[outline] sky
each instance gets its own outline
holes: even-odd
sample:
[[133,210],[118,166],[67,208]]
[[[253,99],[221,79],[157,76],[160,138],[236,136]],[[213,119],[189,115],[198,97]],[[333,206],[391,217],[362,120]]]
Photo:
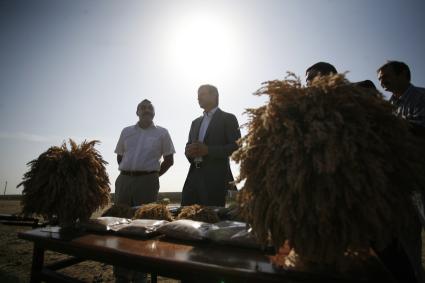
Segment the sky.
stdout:
[[[397,0],[313,0],[259,1],[239,0],[167,1],[163,0],[137,1],[59,1],[55,0],[23,1],[1,0],[0,5],[0,194],[18,194],[22,192],[22,187],[16,188],[28,168],[26,163],[36,158],[51,146],[59,145],[71,138],[78,142],[96,139],[102,143],[96,147],[108,163],[107,168],[113,192],[115,180],[119,173],[114,150],[122,128],[137,123],[136,108],[138,103],[146,98],[153,102],[156,112],[154,123],[168,129],[176,150],[174,166],[160,178],[160,192],[181,191],[189,168],[184,152],[191,121],[203,114],[197,102],[197,88],[202,84],[208,83],[217,86],[220,94],[220,109],[235,114],[241,126],[249,120],[244,110],[264,105],[268,98],[252,95],[264,81],[285,78],[287,71],[295,72],[304,82],[305,69],[318,61],[330,62],[351,81],[370,79],[388,99],[388,95],[379,85],[376,75],[376,69],[388,60],[402,60],[410,66],[413,84],[425,87],[425,1]],[[231,163],[234,174],[238,175],[238,164]]]

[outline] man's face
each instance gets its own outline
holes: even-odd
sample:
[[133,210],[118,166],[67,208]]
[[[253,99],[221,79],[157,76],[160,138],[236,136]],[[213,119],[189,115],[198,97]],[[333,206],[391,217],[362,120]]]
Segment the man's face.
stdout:
[[155,115],[155,112],[153,106],[150,102],[144,101],[146,102],[143,102],[138,105],[136,114],[138,115],[140,121],[152,121]]
[[394,68],[388,67],[383,69],[378,72],[378,78],[383,89],[390,92],[393,92],[398,90],[401,82],[402,82],[403,78],[403,74],[401,74],[397,75],[393,69]]
[[311,85],[311,84],[315,77],[319,76],[320,74],[321,73],[315,70],[310,70],[310,71],[306,73],[306,82],[308,86]]
[[212,95],[210,94],[208,89],[204,87],[203,87],[199,89],[198,94],[198,102],[201,108],[203,108],[203,109],[212,107],[216,103],[214,95]]

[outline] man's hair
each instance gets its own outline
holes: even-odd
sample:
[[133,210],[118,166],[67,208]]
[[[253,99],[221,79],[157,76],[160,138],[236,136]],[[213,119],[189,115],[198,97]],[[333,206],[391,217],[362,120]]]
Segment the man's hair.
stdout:
[[406,77],[409,81],[410,83],[411,77],[411,73],[409,68],[408,65],[403,62],[399,61],[387,61],[387,63],[386,63],[380,67],[377,71],[378,72],[382,71],[383,69],[392,68],[397,76],[403,73],[403,71],[406,75]]
[[[306,75],[313,72],[321,75],[324,76],[332,74],[336,74],[337,72],[336,68],[331,64],[326,62],[318,62],[309,67],[306,71]],[[307,78],[311,80],[315,78],[313,77],[311,78]]]
[[151,104],[152,104],[150,100],[146,99],[145,99],[143,100],[138,104],[140,104],[146,102],[150,103]]
[[215,96],[217,101],[217,105],[218,105],[219,99],[219,95],[218,90],[215,86],[208,84],[203,84],[205,85],[201,85],[198,89],[198,93],[200,89],[205,88],[208,90],[209,94],[211,94]]
[[361,81],[353,84],[359,86],[361,86],[362,87],[376,90],[376,87],[374,83],[370,80],[363,80],[365,81]]
[[[152,104],[152,102],[150,100],[146,99],[143,100],[138,104],[136,109],[138,110],[141,104],[146,103]],[[153,105],[152,106],[154,109]]]

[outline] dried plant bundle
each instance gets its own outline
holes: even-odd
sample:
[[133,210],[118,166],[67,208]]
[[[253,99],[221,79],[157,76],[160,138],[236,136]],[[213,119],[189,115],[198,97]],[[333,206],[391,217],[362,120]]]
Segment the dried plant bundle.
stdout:
[[23,213],[28,214],[34,213],[49,218],[57,217],[58,221],[63,224],[73,224],[77,219],[84,220],[89,218],[93,212],[108,205],[110,198],[110,194],[109,179],[105,167],[107,162],[103,160],[100,154],[94,147],[98,141],[85,141],[78,145],[70,138],[70,148],[69,150],[65,142],[60,146],[55,146],[51,147],[37,158],[26,164],[31,168],[25,174],[22,182],[18,186],[23,185],[22,199]]
[[135,212],[134,209],[129,206],[121,204],[114,204],[104,212],[103,211],[102,217],[114,217],[127,218],[132,219],[134,215]]
[[142,205],[141,207],[137,209],[134,215],[134,219],[149,219],[162,220],[173,221],[172,216],[170,212],[168,210],[166,205],[162,204],[153,203],[149,203],[149,204]]
[[196,221],[200,221],[210,223],[216,223],[220,221],[220,220],[216,212],[212,209],[210,207],[202,206],[195,204],[196,205],[187,206],[183,207],[177,217],[177,219],[190,219]]
[[320,78],[308,87],[302,86],[299,79],[293,75],[286,80],[266,82],[257,94],[270,96],[267,105],[254,109],[247,109],[250,119],[246,126],[248,134],[240,140],[240,149],[234,153],[233,159],[240,163],[239,182],[245,182],[238,198],[241,212],[247,222],[251,224],[259,239],[265,242],[270,234],[276,247],[282,246],[286,239],[303,259],[315,262],[336,263],[347,250],[367,250],[371,242],[381,248],[395,237],[409,234],[412,221],[417,221],[409,198],[412,191],[425,189],[425,165],[421,142],[410,133],[408,123],[392,115],[393,107],[376,91],[351,84],[341,75]]

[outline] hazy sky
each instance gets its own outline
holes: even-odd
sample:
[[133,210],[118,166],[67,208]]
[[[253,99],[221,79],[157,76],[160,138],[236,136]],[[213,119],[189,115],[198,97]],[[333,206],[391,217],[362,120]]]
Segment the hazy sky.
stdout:
[[10,1],[2,0],[0,7],[0,193],[8,180],[7,194],[21,193],[22,189],[15,188],[28,168],[26,164],[50,147],[70,138],[80,142],[85,139],[97,139],[102,142],[97,148],[109,164],[107,168],[110,177],[112,192],[118,172],[114,150],[122,128],[137,122],[136,105],[145,98],[151,99],[156,109],[155,123],[168,129],[176,148],[175,165],[160,179],[162,191],[181,191],[189,165],[183,154],[191,121],[203,113],[197,102],[197,89],[200,84],[209,83],[217,86],[220,93],[220,106],[223,110],[234,113],[241,124],[246,122],[245,108],[262,106],[267,98],[252,95],[264,81],[284,78],[287,71],[293,71],[304,79],[304,69],[318,61],[332,62],[340,72],[350,71],[347,76],[352,81],[370,79],[379,87],[375,70],[389,59],[404,61],[411,67],[413,84],[425,87],[425,1],[366,0],[220,1],[155,1]]

